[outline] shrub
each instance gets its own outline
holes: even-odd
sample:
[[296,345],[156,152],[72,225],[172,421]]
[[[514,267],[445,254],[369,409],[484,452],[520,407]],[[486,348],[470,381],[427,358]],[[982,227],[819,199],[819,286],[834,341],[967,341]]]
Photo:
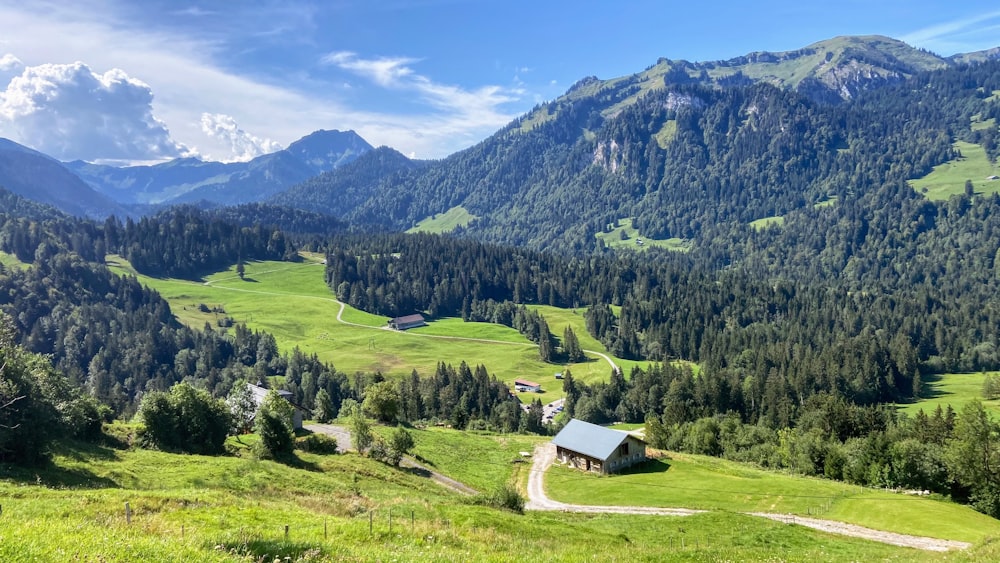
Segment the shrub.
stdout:
[[143,444],[167,451],[179,451],[197,454],[218,454],[224,452],[224,443],[231,425],[231,416],[227,405],[222,401],[214,399],[205,391],[196,389],[184,382],[173,387],[169,393],[153,392],[146,395],[140,405],[139,418],[146,428],[141,434]]
[[295,439],[295,448],[302,451],[319,454],[337,454],[337,442],[335,438],[327,435],[314,433]]
[[520,514],[523,514],[524,510],[525,500],[516,487],[509,483],[505,483],[486,493],[482,493],[475,496],[471,499],[472,504],[506,510]]

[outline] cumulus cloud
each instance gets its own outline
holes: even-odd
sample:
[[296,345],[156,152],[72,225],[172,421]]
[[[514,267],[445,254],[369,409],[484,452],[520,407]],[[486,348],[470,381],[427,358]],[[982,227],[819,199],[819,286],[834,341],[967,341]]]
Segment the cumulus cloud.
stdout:
[[[26,67],[9,81],[5,90],[0,92],[0,134],[61,160],[151,160],[171,158],[191,153],[188,148],[172,139],[166,125],[153,115],[153,93],[149,86],[116,68],[99,74],[81,61],[70,64],[46,64]],[[5,67],[21,63],[15,57],[7,54],[0,60]]]
[[270,139],[257,137],[241,129],[233,117],[228,115],[203,113],[201,117],[201,124],[203,132],[207,135],[221,140],[232,148],[232,161],[248,161],[255,157],[277,151],[283,148],[280,144]]
[[9,53],[7,53],[0,57],[0,87],[6,86],[13,77],[21,73],[24,65],[21,60]]

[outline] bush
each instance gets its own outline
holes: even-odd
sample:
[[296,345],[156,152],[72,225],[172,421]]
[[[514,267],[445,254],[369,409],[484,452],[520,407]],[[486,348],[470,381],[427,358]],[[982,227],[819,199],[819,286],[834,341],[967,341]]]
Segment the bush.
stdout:
[[471,498],[472,504],[506,510],[520,514],[523,514],[524,510],[525,500],[516,487],[508,482],[499,486],[487,493],[482,493]]
[[213,399],[206,391],[196,389],[185,383],[173,386],[169,393],[153,392],[146,395],[140,405],[139,418],[146,428],[140,435],[142,444],[167,451],[178,451],[197,454],[218,454],[224,452],[224,443],[231,425],[231,416],[227,405],[222,401]]
[[291,454],[294,448],[295,442],[293,423],[294,410],[290,403],[283,398],[275,391],[271,390],[267,393],[256,415],[254,429],[261,439],[256,448],[257,456],[264,458],[281,458]]
[[322,434],[311,434],[295,439],[295,448],[302,451],[318,454],[337,454],[337,443],[336,439],[330,436]]

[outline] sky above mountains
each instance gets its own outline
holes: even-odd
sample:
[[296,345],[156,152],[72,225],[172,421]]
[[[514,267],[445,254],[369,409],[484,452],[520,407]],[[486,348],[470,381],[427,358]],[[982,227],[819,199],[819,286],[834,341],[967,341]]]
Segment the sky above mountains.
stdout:
[[276,150],[317,129],[353,129],[374,145],[388,145],[414,158],[440,158],[476,143],[537,104],[555,98],[584,76],[610,78],[640,71],[662,57],[700,61],[728,59],[754,51],[786,51],[839,35],[885,34],[945,56],[1000,46],[1000,5],[994,0],[946,2],[939,0],[841,0],[835,3],[770,0],[754,2],[681,2],[670,0],[599,2],[588,0],[362,0],[237,2],[218,0],[184,3],[171,0],[0,1],[0,135],[64,160],[115,162],[155,161],[181,156],[198,156],[207,160],[244,160]]

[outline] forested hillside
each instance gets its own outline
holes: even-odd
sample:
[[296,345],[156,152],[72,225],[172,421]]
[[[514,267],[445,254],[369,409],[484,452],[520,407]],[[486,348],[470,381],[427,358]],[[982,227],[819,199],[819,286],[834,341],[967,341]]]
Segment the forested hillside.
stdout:
[[[320,177],[312,182],[312,192],[345,193],[337,208],[325,208],[354,221],[403,231],[424,218],[460,205],[479,218],[457,232],[478,239],[564,253],[593,251],[602,245],[594,235],[608,231],[616,221],[628,217],[644,236],[656,239],[678,237],[709,250],[718,245],[712,233],[723,227],[742,238],[753,220],[810,213],[816,204],[833,204],[833,215],[839,218],[865,210],[879,191],[926,174],[934,166],[955,157],[952,141],[962,139],[981,144],[993,159],[997,153],[996,117],[1000,111],[992,92],[1000,90],[1000,61],[913,74],[904,81],[860,93],[846,103],[819,103],[797,92],[758,82],[718,88],[682,80],[672,84],[672,74],[663,75],[664,86],[639,95],[624,82],[579,85],[564,97],[541,106],[478,145],[420,169],[362,180],[368,195],[361,198]],[[971,129],[972,118],[994,125]],[[582,88],[588,95],[573,95]]]

